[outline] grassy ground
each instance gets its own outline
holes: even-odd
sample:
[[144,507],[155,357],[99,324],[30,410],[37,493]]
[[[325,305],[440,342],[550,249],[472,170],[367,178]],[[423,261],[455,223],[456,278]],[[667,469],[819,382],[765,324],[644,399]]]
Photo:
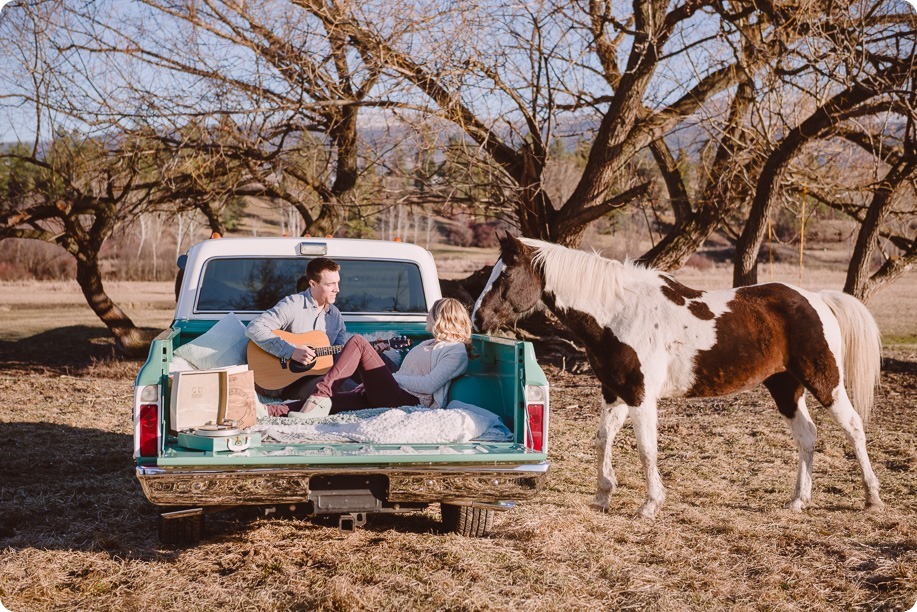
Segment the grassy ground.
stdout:
[[[374,517],[366,527],[345,535],[334,526],[306,517],[264,517],[249,509],[208,516],[209,537],[195,549],[162,549],[155,535],[156,510],[144,499],[132,471],[130,393],[139,362],[111,361],[112,343],[70,285],[0,285],[0,387],[0,601],[8,610],[119,610],[208,609],[304,610],[415,609],[498,610],[528,607],[556,610],[629,608],[763,610],[910,609],[917,598],[917,346],[899,345],[885,351],[883,386],[866,436],[887,507],[883,514],[866,514],[853,451],[823,409],[811,410],[819,428],[812,508],[800,515],[781,509],[793,492],[796,460],[790,437],[769,398],[759,391],[719,400],[665,401],[660,410],[660,468],[669,498],[655,523],[634,518],[645,491],[631,427],[625,425],[614,447],[620,488],[608,515],[589,509],[596,474],[592,447],[599,397],[593,377],[548,366],[552,387],[551,476],[541,497],[498,516],[493,536],[474,541],[438,532],[438,509],[397,517]],[[139,325],[162,327],[168,323],[171,285],[125,285],[110,289]],[[872,305],[887,336],[889,329],[914,330],[913,292],[894,298],[887,308],[878,300]]]

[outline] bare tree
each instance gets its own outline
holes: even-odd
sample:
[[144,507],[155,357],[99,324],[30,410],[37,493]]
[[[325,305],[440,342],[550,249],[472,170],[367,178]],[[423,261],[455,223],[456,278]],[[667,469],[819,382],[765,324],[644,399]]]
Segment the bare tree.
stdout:
[[48,151],[34,155],[15,150],[2,154],[0,158],[17,160],[34,171],[35,183],[26,194],[4,189],[0,196],[0,238],[19,238],[40,240],[61,246],[76,260],[76,279],[90,307],[112,333],[120,350],[127,355],[139,355],[147,350],[149,339],[108,295],[104,286],[99,256],[104,243],[111,235],[118,223],[142,210],[154,191],[157,181],[144,174],[142,156],[136,151],[109,151],[97,141],[60,135],[50,146]]
[[[828,139],[849,128],[851,120],[897,112],[902,121],[907,120],[912,106],[915,63],[913,52],[917,21],[913,15],[885,11],[882,3],[835,5],[819,11],[815,17],[804,15],[800,21],[806,24],[807,44],[776,63],[775,70],[788,75],[791,83],[798,84],[801,75],[814,75],[810,87],[821,82],[822,100],[810,114],[797,123],[787,123],[779,140],[770,152],[758,175],[751,209],[738,242],[733,281],[736,286],[757,283],[757,256],[765,234],[766,221],[784,186],[787,169],[808,143]],[[851,267],[862,269],[868,259],[869,249],[881,218],[883,205],[875,202],[875,213],[861,231],[865,232],[864,241]],[[905,159],[903,165],[888,175],[896,185],[911,174]],[[877,184],[878,201],[888,201],[888,183],[883,181]],[[847,290],[862,296],[863,282],[848,282]],[[821,15],[830,15],[835,18],[825,23]]]
[[[788,181],[790,190],[796,195],[808,196],[829,209],[843,213],[855,222],[856,232],[844,287],[845,291],[866,301],[882,287],[913,268],[917,255],[917,191],[915,187],[917,159],[914,143],[914,118],[907,120],[902,132],[891,137],[881,128],[892,123],[895,117],[912,115],[907,109],[899,107],[900,112],[862,122],[854,127],[844,125],[838,128],[835,140],[846,142],[847,146],[838,151],[847,161],[830,185],[825,183],[826,173],[822,171],[816,178],[807,172],[794,170]],[[861,155],[849,149],[850,143],[863,150]],[[820,145],[821,156],[827,147]]]
[[[646,183],[634,184],[625,171],[640,150],[651,146],[668,178],[674,177],[662,138],[718,95],[737,90],[732,119],[724,132],[719,164],[727,175],[738,129],[748,104],[752,78],[801,33],[788,25],[793,19],[788,9],[748,7],[734,10],[728,2],[692,1],[673,6],[661,0],[637,0],[630,15],[620,15],[610,2],[591,1],[578,4],[543,2],[503,7],[496,19],[487,7],[470,5],[444,15],[438,8],[406,14],[395,24],[354,3],[296,0],[330,28],[342,29],[365,57],[372,57],[394,77],[408,80],[434,104],[434,112],[460,129],[497,166],[513,187],[514,215],[523,234],[566,244],[576,244],[587,224],[645,193]],[[561,202],[553,202],[543,184],[552,141],[567,125],[596,123],[585,168],[573,192]],[[648,258],[655,263],[678,265],[711,233],[722,215],[710,202],[692,211],[675,181],[669,181],[672,204],[679,220],[677,235],[666,241]],[[686,85],[673,86],[673,79],[662,76],[680,62],[690,61],[689,52],[702,48],[716,59],[694,63]],[[423,44],[425,31],[433,31],[439,40],[445,28],[451,44],[436,48]],[[506,107],[507,113],[494,115],[494,107]],[[721,180],[711,180],[711,196]],[[747,41],[734,50],[735,39]],[[700,27],[699,22],[712,23],[716,27]]]
[[[874,294],[877,289],[907,272],[917,263],[917,227],[910,227],[910,237],[898,236],[895,245],[901,252],[896,256],[885,256],[883,263],[876,272],[870,274],[870,255],[881,230],[881,224],[893,207],[895,194],[902,188],[909,189],[913,198],[913,182],[917,175],[917,158],[911,150],[908,155],[902,156],[888,172],[880,183],[875,186],[873,197],[863,218],[857,240],[848,270],[844,290],[866,301]],[[917,211],[912,207],[910,211],[912,220]]]
[[159,136],[160,144],[177,157],[181,151],[193,150],[216,159],[236,172],[223,191],[252,195],[291,206],[302,216],[304,232],[331,233],[341,224],[344,208],[354,205],[354,191],[361,173],[358,113],[378,87],[378,70],[354,52],[341,29],[327,26],[287,1],[277,0],[253,3],[215,0],[197,0],[176,3],[159,0],[142,0],[129,17],[119,16],[116,2],[105,11],[97,5],[73,4],[73,12],[86,27],[75,46],[80,52],[118,57],[132,66],[132,73],[148,78],[122,80],[121,111],[127,121]]
[[[881,2],[789,3],[762,2],[743,5],[712,0],[676,3],[636,0],[630,13],[608,2],[592,1],[575,4],[540,2],[501,7],[495,14],[489,6],[411,8],[395,22],[358,3],[297,0],[330,28],[342,28],[363,57],[373,57],[391,77],[410,81],[431,102],[430,114],[446,120],[462,132],[478,154],[467,159],[486,158],[500,171],[489,178],[501,187],[485,200],[503,206],[502,194],[509,194],[514,218],[523,234],[566,244],[576,244],[587,224],[645,192],[646,183],[634,183],[633,161],[642,149],[651,151],[668,194],[673,224],[642,260],[666,269],[681,266],[730,217],[737,217],[742,230],[735,282],[749,282],[773,198],[778,197],[784,169],[805,143],[831,134],[839,121],[874,112],[863,105],[890,87],[909,91],[911,14]],[[578,119],[587,122],[595,120],[588,157],[575,189],[556,201],[544,184],[553,141]],[[674,132],[691,121],[705,125],[713,146],[703,187],[690,193],[668,143]],[[797,121],[778,105],[795,91],[817,105],[810,121]],[[746,203],[751,205],[748,224],[742,218]]]
[[[877,236],[893,247],[886,279],[905,269],[911,234],[886,227],[900,200],[913,197],[907,146],[896,157],[868,151],[860,139],[888,140],[901,118],[912,121],[915,17],[904,7],[879,1],[733,3],[722,0],[636,0],[626,5],[605,0],[538,0],[522,3],[394,3],[389,0],[269,0],[253,3],[224,0],[143,0],[126,13],[112,0],[89,3],[62,0],[37,5],[62,16],[30,22],[34,40],[47,41],[34,56],[8,42],[34,94],[18,98],[43,109],[39,131],[60,114],[79,117],[80,130],[118,135],[116,142],[144,142],[147,160],[177,209],[201,209],[214,231],[225,231],[226,206],[244,196],[255,196],[298,211],[303,233],[337,232],[345,221],[363,230],[376,219],[419,236],[417,216],[483,215],[511,221],[526,235],[576,246],[588,225],[621,207],[641,211],[659,240],[641,259],[661,268],[678,268],[717,230],[738,238],[735,283],[753,282],[758,254],[774,204],[792,190],[808,146],[839,137],[883,164],[867,190],[872,200],[853,206],[829,193],[822,198],[845,210],[865,232],[850,268],[859,270],[849,284],[856,293],[874,286],[865,280]],[[857,123],[892,115],[899,118],[866,134],[853,135]],[[583,143],[581,162],[564,165],[565,155]],[[820,162],[811,165],[814,176],[834,171]],[[646,198],[664,189],[665,205]]]
[[[2,99],[4,110],[32,128],[33,141],[8,147],[0,154],[5,175],[0,193],[0,238],[23,238],[46,241],[64,248],[76,261],[76,278],[88,304],[112,333],[120,350],[130,355],[144,352],[147,338],[105,292],[99,257],[102,247],[119,222],[139,214],[154,195],[158,182],[150,173],[144,152],[134,143],[98,129],[99,125],[89,116],[76,116],[71,112],[90,83],[74,79],[68,68],[74,59],[54,35],[70,25],[55,3],[22,4],[4,11],[0,26],[0,52],[10,61]],[[97,135],[89,136],[85,132],[95,129]],[[31,110],[30,114],[22,114],[23,107]]]

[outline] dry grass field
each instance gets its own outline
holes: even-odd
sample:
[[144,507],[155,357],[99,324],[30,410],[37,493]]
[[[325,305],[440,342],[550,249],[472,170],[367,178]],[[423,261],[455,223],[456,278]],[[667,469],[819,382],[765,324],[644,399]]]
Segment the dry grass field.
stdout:
[[[345,535],[334,525],[307,517],[264,517],[246,508],[208,517],[208,537],[195,549],[163,549],[155,538],[156,511],[144,498],[132,473],[130,397],[133,377],[141,363],[112,360],[112,343],[72,283],[0,284],[0,601],[8,610],[399,610],[614,609],[695,610],[908,610],[917,600],[917,278],[882,292],[871,305],[891,346],[885,350],[883,384],[866,436],[887,507],[883,513],[866,514],[853,451],[824,410],[812,408],[820,432],[815,461],[813,504],[804,514],[782,510],[795,485],[796,457],[789,434],[769,398],[761,390],[716,400],[667,401],[660,410],[660,467],[669,499],[654,523],[634,518],[645,491],[632,431],[626,424],[614,445],[620,487],[609,514],[589,509],[595,478],[593,438],[600,394],[589,373],[574,374],[572,364],[545,364],[552,387],[551,458],[553,465],[547,488],[539,498],[498,516],[493,536],[476,541],[438,532],[437,508],[413,515],[372,518],[367,526]],[[139,325],[161,328],[170,320],[172,289],[169,284],[123,283],[108,287]],[[727,286],[727,278],[687,270],[678,278],[697,286]],[[825,274],[813,274],[813,284],[834,282]]]

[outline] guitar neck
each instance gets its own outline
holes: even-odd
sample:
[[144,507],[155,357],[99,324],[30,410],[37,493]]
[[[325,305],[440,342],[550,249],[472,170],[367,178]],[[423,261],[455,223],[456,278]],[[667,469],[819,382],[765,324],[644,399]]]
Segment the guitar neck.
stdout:
[[341,352],[343,345],[334,345],[336,346],[331,346],[315,348],[316,357],[335,355]]

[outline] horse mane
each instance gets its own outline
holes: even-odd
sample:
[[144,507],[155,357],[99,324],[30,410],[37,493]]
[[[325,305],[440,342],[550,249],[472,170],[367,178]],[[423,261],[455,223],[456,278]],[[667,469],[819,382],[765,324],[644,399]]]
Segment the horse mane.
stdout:
[[557,296],[572,301],[584,301],[588,303],[602,303],[623,298],[624,280],[635,273],[651,271],[655,278],[657,272],[628,261],[622,262],[605,258],[597,253],[590,253],[572,249],[559,245],[528,238],[518,238],[521,242],[535,249],[533,264],[542,267],[546,288]]

